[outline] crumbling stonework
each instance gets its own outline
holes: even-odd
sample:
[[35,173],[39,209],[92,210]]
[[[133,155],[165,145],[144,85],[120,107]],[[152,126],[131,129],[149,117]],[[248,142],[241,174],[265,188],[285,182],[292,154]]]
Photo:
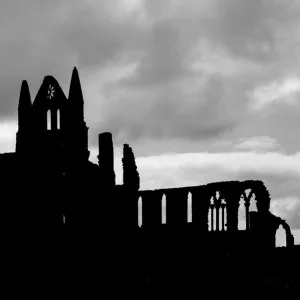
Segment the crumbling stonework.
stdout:
[[111,187],[115,186],[115,182],[114,161],[114,152],[113,147],[112,134],[108,132],[103,133],[99,134],[99,151],[98,160],[101,173],[104,175],[102,181],[106,187]]
[[[108,132],[99,134],[99,146],[98,165],[89,161],[88,138],[88,128],[84,120],[84,101],[78,71],[74,68],[71,80],[68,99],[53,76],[46,76],[32,104],[30,91],[26,81],[22,82],[18,111],[18,131],[16,137],[16,153],[0,154],[0,176],[4,199],[1,211],[1,232],[4,239],[30,240],[59,239],[100,242],[117,239],[126,239],[127,235],[138,241],[146,239],[150,233],[152,241],[156,234],[167,241],[170,237],[188,239],[194,242],[209,236],[215,238],[217,242],[231,241],[233,245],[236,238],[256,239],[259,246],[270,250],[275,247],[275,234],[280,225],[286,230],[287,247],[293,246],[294,240],[290,228],[286,222],[270,213],[270,195],[263,182],[254,180],[221,182],[198,186],[146,191],[140,191],[140,179],[132,149],[128,144],[124,145],[122,162],[123,166],[123,185],[116,185],[114,167],[114,154],[112,134]],[[238,230],[238,209],[245,209],[246,228],[243,233]],[[258,212],[250,212],[250,200],[254,194]],[[166,225],[162,220],[163,216],[162,197],[166,198]],[[191,195],[191,206],[192,220],[188,223],[188,199]],[[138,225],[139,213],[142,218],[141,229]],[[138,200],[141,199],[142,209],[138,210]],[[246,196],[246,190],[250,190],[250,194]]]
[[126,188],[136,191],[138,191],[140,187],[140,182],[139,173],[138,173],[134,155],[132,149],[128,144],[124,144],[123,153],[122,164],[123,162],[123,183]]

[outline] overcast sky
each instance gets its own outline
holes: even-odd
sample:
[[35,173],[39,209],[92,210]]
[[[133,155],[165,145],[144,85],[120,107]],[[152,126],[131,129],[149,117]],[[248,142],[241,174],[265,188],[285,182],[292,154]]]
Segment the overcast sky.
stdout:
[[292,227],[296,242],[300,243],[300,136],[298,132],[300,118],[300,1],[294,0],[89,0],[25,0],[0,0],[0,152],[14,151],[18,100],[22,79],[28,80],[33,100],[45,75],[52,75],[58,80],[67,96],[73,66],[77,66],[81,79],[85,102],[85,115],[90,134],[89,139],[92,160],[96,162],[97,148],[97,134],[104,131],[112,131],[115,145],[116,170],[118,183],[122,182],[121,161],[122,143],[129,143],[134,149],[141,178],[141,189],[147,189],[204,184],[213,181],[257,179],[264,181],[272,196],[272,212],[285,219]]

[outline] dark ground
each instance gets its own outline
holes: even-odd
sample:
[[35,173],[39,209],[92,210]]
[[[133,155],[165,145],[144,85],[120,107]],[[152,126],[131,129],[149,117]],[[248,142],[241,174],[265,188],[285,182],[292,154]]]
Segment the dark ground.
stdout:
[[125,244],[112,244],[104,246],[89,245],[84,247],[76,244],[65,244],[61,242],[41,242],[24,245],[14,245],[14,247],[6,247],[1,265],[2,278],[2,286],[12,294],[27,291],[40,293],[44,295],[61,290],[68,293],[90,292],[100,296],[105,292],[113,293],[126,292],[142,295],[162,290],[167,293],[172,292],[215,292],[230,293],[242,289],[252,290],[257,289],[272,290],[276,289],[287,290],[300,289],[300,277],[299,273],[300,261],[300,245],[290,250],[286,248],[276,248],[273,252],[265,253],[246,252],[222,253],[203,251],[199,248],[189,249],[150,249],[146,252],[135,246],[130,247]]

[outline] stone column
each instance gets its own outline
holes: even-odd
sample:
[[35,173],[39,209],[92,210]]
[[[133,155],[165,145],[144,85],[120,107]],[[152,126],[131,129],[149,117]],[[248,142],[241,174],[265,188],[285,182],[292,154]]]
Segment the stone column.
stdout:
[[255,185],[254,191],[255,193],[256,203],[257,207],[257,211],[261,213],[265,213],[269,211],[270,207],[270,195],[268,191],[262,182],[258,183],[260,184]]
[[203,232],[208,232],[208,215],[210,207],[210,198],[211,196],[208,190],[205,186],[197,186],[199,187],[194,187],[190,189],[190,191],[192,195],[192,223],[196,225],[199,229],[205,231]]
[[239,230],[238,229],[238,214],[239,204],[241,193],[240,189],[238,187],[235,189],[228,190],[224,193],[225,199],[226,197],[227,209],[227,231],[232,232]]
[[214,194],[214,201],[216,212],[216,227],[215,231],[220,231],[219,226],[220,222],[219,217],[219,213],[221,205],[221,199],[220,195],[218,199]]
[[214,231],[214,204],[210,204],[211,214],[211,231]]
[[221,204],[222,216],[222,231],[225,231],[225,210],[226,204],[224,203]]
[[293,247],[294,245],[294,237],[292,233],[291,232],[290,226],[285,222],[287,221],[282,220],[281,224],[285,231],[286,235],[286,247]]
[[128,217],[128,223],[130,227],[138,227],[138,202],[140,195],[139,193],[135,191],[129,190],[125,188],[124,191],[125,189],[127,203]]
[[249,211],[250,203],[249,199],[245,199],[245,203],[244,206],[245,204],[246,214],[246,230],[249,230],[250,228],[249,215]]
[[253,191],[251,191],[249,195],[248,194],[248,198],[246,195],[244,190],[243,195],[244,199],[245,203],[244,203],[246,211],[246,216],[245,214],[246,220],[246,230],[250,230],[250,225],[249,210],[251,198],[253,194]]
[[291,233],[287,233],[286,236],[286,247],[290,247],[289,248],[294,246],[294,237]]

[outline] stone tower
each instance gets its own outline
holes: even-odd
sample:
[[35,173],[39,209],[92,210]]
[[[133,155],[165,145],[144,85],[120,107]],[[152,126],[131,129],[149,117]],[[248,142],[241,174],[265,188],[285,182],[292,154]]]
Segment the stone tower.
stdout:
[[21,153],[25,154],[26,150],[30,150],[30,142],[32,123],[32,105],[31,100],[30,93],[27,81],[24,80],[22,83],[21,88],[18,109],[18,125],[19,129],[17,133],[16,150],[17,153],[21,154]]
[[[66,126],[67,127],[66,142],[66,153],[69,165],[69,171],[76,172],[88,161],[90,153],[88,149],[88,128],[84,120],[84,103],[80,80],[78,72],[76,66],[72,73],[71,81],[67,106],[67,118],[68,122]],[[76,167],[75,171],[73,167],[75,163]]]
[[114,161],[114,152],[113,147],[112,134],[109,132],[106,132],[99,134],[99,146],[98,165],[99,165],[102,176],[101,180],[104,186],[110,188],[115,186],[115,182]]
[[38,172],[47,172],[47,175],[55,175],[60,176],[77,171],[79,172],[82,166],[87,162],[89,157],[88,144],[88,129],[84,120],[84,103],[80,81],[77,69],[75,67],[72,74],[68,100],[55,78],[51,76],[46,75],[32,105],[31,103],[29,90],[27,82],[23,80],[20,96],[18,114],[19,126],[17,135],[16,150],[18,157],[23,158],[30,161],[30,165]]

